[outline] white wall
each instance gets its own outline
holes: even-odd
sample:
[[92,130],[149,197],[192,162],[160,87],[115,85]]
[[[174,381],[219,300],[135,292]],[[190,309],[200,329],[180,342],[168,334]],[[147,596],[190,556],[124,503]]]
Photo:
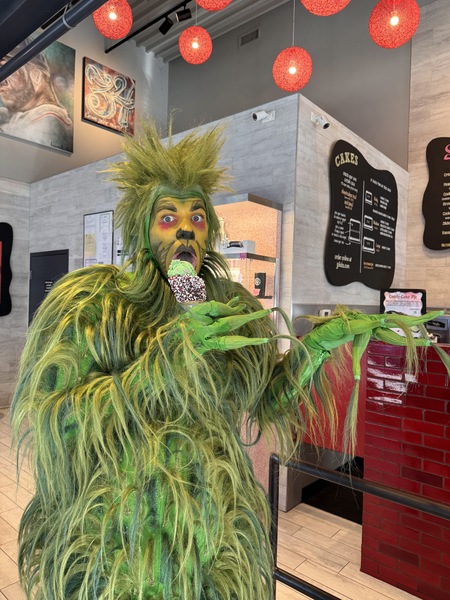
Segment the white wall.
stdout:
[[70,155],[44,148],[0,135],[0,177],[31,183],[63,171],[68,171],[120,152],[122,139],[121,135],[82,121],[82,65],[84,55],[120,72],[136,80],[136,112],[138,119],[147,115],[166,123],[167,114],[168,66],[163,63],[161,59],[156,59],[152,53],[146,53],[143,48],[137,48],[132,40],[106,55],[104,49],[105,39],[97,30],[90,16],[58,40],[75,49],[74,138],[74,152]]

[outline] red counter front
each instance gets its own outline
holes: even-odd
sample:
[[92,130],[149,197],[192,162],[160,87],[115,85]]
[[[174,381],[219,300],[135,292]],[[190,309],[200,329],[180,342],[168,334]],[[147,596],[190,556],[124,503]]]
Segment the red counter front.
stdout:
[[[346,453],[349,449],[344,447],[344,426],[350,398],[355,383],[352,371],[352,364],[351,353],[343,355],[339,360],[339,370],[334,370],[329,364],[324,367],[331,382],[336,405],[337,419],[337,428],[334,436],[331,436],[328,419],[323,410],[319,409],[320,416],[317,436],[306,434],[304,443],[312,444],[330,450]],[[353,454],[358,457],[364,457],[366,379],[366,353],[361,361],[361,379],[359,388],[358,417],[356,428],[356,446],[353,450]],[[320,406],[319,400],[316,405]]]
[[[364,449],[364,478],[450,505],[450,395],[449,380],[444,366],[434,349],[425,349],[416,381],[410,382],[404,368],[405,358],[404,349],[371,341],[368,351]],[[363,506],[362,571],[425,600],[450,600],[450,522],[365,494]],[[449,355],[450,346],[442,346]]]

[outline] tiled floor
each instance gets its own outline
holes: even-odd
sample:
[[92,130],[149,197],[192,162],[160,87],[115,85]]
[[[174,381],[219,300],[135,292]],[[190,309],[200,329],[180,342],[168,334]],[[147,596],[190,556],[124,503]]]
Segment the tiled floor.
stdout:
[[[413,596],[360,572],[361,526],[304,504],[300,504],[287,513],[280,513],[279,518],[278,553],[278,565],[282,570],[288,571],[343,600],[418,600]],[[277,589],[277,600],[299,600],[307,597],[280,584]]]
[[22,470],[19,487],[17,484],[17,480],[14,456],[10,448],[11,444],[11,438],[7,411],[0,409],[0,539],[0,600],[25,600],[25,596],[18,583],[17,560],[17,538],[20,518],[23,510],[31,498],[33,489],[32,477],[26,470]]
[[[286,513],[279,513],[279,541],[278,564],[283,569],[289,571],[344,600],[414,600],[414,597],[360,572],[361,526],[303,504]],[[11,439],[7,411],[0,409],[0,600],[26,600],[18,584],[17,563],[17,535],[21,513],[32,496],[33,484],[29,471],[24,466],[17,486],[15,458],[10,449]],[[307,597],[279,583],[277,587],[277,600],[299,600]]]

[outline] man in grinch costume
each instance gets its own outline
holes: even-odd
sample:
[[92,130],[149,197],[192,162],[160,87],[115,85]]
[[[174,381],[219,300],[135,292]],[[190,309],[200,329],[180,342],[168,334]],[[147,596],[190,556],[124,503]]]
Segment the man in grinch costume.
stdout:
[[[340,310],[330,319],[315,322],[316,327],[299,344],[294,337],[291,351],[279,356],[273,320],[250,293],[230,279],[225,260],[214,249],[220,227],[209,197],[224,186],[225,171],[217,166],[222,142],[221,129],[190,133],[176,143],[163,144],[154,125],[148,125],[140,139],[125,142],[126,159],[110,168],[123,193],[116,212],[129,262],[121,269],[112,265],[93,266],[69,273],[54,287],[36,314],[24,350],[11,419],[19,446],[29,446],[37,492],[25,510],[20,527],[19,570],[26,597],[47,600],[269,600],[272,596],[272,558],[268,541],[269,513],[266,497],[257,481],[240,436],[243,415],[264,434],[276,431],[280,449],[286,456],[293,451],[292,429],[301,434],[317,414],[316,403],[320,401],[332,425],[335,421],[333,399],[320,377],[320,367],[334,348],[352,341],[355,380],[359,379],[359,361],[371,335],[396,343],[414,345],[429,344],[428,340],[413,338],[408,328],[427,319],[397,318]],[[177,301],[167,279],[173,259],[190,264],[206,285],[207,300],[185,308]],[[349,415],[348,431],[355,423],[356,392]],[[399,337],[388,328],[394,325],[404,327],[407,337]],[[310,394],[312,381],[319,395]]]

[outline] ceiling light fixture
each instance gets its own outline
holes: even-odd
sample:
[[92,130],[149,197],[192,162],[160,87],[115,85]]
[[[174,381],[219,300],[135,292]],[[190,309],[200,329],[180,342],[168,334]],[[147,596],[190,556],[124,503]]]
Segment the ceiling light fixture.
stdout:
[[397,48],[409,41],[415,33],[418,27],[420,20],[420,8],[416,0],[380,0],[373,9],[369,21],[369,33],[374,42],[381,47],[389,49]]
[[127,0],[109,0],[98,9],[92,13],[93,20],[98,31],[105,37],[115,40],[123,38],[128,34],[131,29],[133,21],[132,10]]
[[350,0],[300,0],[307,10],[313,14],[320,16],[329,16],[335,14],[339,12],[349,4]]
[[273,79],[278,87],[284,91],[291,92],[297,91],[307,84],[312,74],[312,59],[308,52],[302,48],[295,46],[295,4],[297,0],[293,0],[293,17],[292,46],[284,49],[279,53],[274,62],[272,70]]
[[272,75],[277,86],[284,91],[289,92],[294,92],[304,87],[308,82],[312,74],[312,61],[311,57],[307,51],[299,47],[293,46],[285,49],[279,53],[273,64]]
[[161,25],[160,24],[159,31],[164,35],[166,35],[173,25],[173,21],[171,20],[169,16],[165,16],[165,18]]
[[212,52],[212,41],[208,32],[203,28],[199,26],[191,26],[183,31],[179,38],[179,47],[181,55],[188,64],[202,64],[209,58]]
[[216,11],[221,10],[230,4],[232,0],[196,0],[197,4],[202,8],[206,10],[212,11]]
[[183,9],[177,11],[175,14],[177,21],[179,22],[190,19],[192,17],[191,10],[185,6]]

